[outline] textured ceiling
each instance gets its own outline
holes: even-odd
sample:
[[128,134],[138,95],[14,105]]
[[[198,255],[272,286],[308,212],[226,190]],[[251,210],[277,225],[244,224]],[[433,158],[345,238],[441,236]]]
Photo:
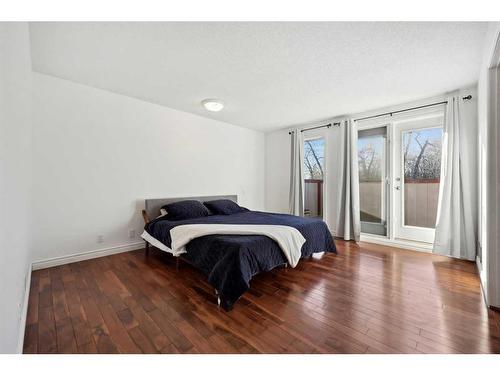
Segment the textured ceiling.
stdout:
[[[36,71],[230,123],[265,131],[296,124],[306,123],[338,115],[358,112],[431,96],[476,83],[487,24],[466,22],[446,23],[333,22],[329,23],[69,23],[30,23],[33,67]],[[204,98],[222,99],[227,104],[223,111],[216,113],[207,112],[200,103]]]

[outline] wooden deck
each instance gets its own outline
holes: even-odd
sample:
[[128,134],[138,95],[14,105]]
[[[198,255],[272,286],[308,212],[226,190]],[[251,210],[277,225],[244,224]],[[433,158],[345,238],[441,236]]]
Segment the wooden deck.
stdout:
[[317,255],[313,260],[302,260],[296,269],[277,269],[253,278],[251,287],[229,313],[219,309],[211,287],[201,273],[186,264],[176,270],[175,261],[166,254],[154,249],[147,258],[142,250],[119,254],[33,272],[24,348],[25,353],[358,353],[500,353],[500,313],[485,308],[475,265],[469,262],[365,243],[358,245],[350,242],[336,241],[340,254]]

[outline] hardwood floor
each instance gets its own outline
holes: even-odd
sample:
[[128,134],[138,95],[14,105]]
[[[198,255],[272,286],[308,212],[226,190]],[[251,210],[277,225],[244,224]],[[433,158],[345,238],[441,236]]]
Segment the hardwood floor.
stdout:
[[500,353],[500,313],[485,308],[475,265],[469,262],[371,244],[336,241],[340,254],[317,255],[313,260],[302,260],[296,269],[277,269],[253,278],[251,287],[229,312],[218,309],[212,288],[201,273],[184,263],[177,271],[174,259],[158,250],[152,250],[148,258],[142,250],[109,256],[33,272],[24,348],[26,353],[338,353]]

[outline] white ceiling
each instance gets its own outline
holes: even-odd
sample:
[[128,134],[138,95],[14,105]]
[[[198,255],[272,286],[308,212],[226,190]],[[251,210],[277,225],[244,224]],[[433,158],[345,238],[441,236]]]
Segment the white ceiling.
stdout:
[[[188,112],[255,129],[267,131],[296,124],[306,123],[343,114],[354,113],[440,94],[477,81],[487,23],[392,23],[386,22],[276,23],[30,23],[33,70]],[[221,113],[208,113],[200,104],[204,98],[222,99],[227,106]]]

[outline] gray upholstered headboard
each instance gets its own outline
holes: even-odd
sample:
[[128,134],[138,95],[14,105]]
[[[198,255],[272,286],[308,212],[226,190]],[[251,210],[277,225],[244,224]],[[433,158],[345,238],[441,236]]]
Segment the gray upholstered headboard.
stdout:
[[145,199],[145,209],[150,219],[153,219],[160,215],[160,211],[161,207],[167,204],[185,200],[197,200],[202,202],[219,199],[226,199],[231,200],[237,203],[237,195],[227,195],[223,196],[214,196],[192,197],[166,198],[152,199]]

